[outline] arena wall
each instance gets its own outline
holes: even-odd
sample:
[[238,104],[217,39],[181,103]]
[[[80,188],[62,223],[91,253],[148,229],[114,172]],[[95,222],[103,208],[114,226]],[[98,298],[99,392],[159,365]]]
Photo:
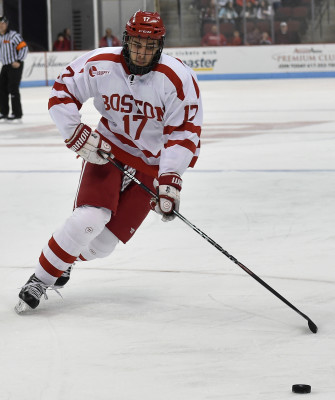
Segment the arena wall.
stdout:
[[[312,44],[314,45],[258,46],[219,47],[179,48],[168,48],[163,51],[181,60],[193,68],[200,80],[227,80],[250,79],[275,79],[335,77],[335,44]],[[82,51],[74,51],[72,52],[43,52],[29,53],[25,62],[21,86],[50,86],[66,65],[86,52]]]

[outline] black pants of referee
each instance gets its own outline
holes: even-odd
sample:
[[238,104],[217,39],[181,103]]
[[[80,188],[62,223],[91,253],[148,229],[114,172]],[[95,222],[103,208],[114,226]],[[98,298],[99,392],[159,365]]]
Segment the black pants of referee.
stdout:
[[0,113],[6,116],[9,114],[9,96],[11,99],[11,107],[12,113],[15,117],[20,118],[22,117],[22,111],[20,94],[19,89],[20,84],[22,76],[23,66],[23,61],[18,68],[13,68],[12,65],[3,65],[0,74]]

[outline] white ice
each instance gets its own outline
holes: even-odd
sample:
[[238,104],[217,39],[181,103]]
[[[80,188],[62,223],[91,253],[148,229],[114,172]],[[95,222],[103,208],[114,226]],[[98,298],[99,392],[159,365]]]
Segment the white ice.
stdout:
[[[21,90],[24,115],[22,124],[0,123],[0,231],[1,259],[0,319],[1,327],[0,354],[0,396],[1,400],[253,400],[282,400],[300,397],[290,391],[293,383],[304,383],[312,385],[312,393],[305,398],[333,400],[335,395],[335,318],[334,262],[335,224],[334,208],[335,192],[335,79],[302,79],[298,80],[200,82],[205,113],[201,155],[195,169],[185,173],[180,212],[189,220],[276,290],[319,326],[318,334],[311,333],[304,318],[281,301],[179,219],[165,224],[153,212],[127,245],[120,245],[109,258],[77,264],[69,284],[62,291],[63,299],[53,292],[31,315],[19,316],[13,310],[19,290],[31,274],[42,249],[55,229],[71,214],[81,163],[64,145],[46,110],[50,88],[26,88]],[[83,120],[94,126],[99,119],[90,102],[83,107]]]

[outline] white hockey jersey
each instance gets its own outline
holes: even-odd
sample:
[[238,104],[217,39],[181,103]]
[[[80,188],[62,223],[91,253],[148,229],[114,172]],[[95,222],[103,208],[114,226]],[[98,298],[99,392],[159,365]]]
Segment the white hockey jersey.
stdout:
[[49,112],[65,141],[70,138],[81,119],[80,111],[82,104],[90,98],[94,99],[94,106],[102,116],[96,130],[111,144],[113,153],[118,160],[152,176],[158,176],[165,172],[176,172],[182,176],[187,167],[194,166],[200,150],[200,137],[203,113],[200,93],[196,76],[191,69],[176,58],[163,54],[158,64],[147,75],[131,75],[122,55],[122,47],[99,48],[82,56],[70,63],[55,81],[49,101]]

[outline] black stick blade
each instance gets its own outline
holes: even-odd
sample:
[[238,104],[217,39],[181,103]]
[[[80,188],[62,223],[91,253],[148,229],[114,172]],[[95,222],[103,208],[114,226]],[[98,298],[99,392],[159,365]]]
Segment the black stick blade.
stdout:
[[314,323],[310,320],[308,320],[308,325],[310,330],[315,334],[317,333],[318,329],[318,328],[315,323]]

